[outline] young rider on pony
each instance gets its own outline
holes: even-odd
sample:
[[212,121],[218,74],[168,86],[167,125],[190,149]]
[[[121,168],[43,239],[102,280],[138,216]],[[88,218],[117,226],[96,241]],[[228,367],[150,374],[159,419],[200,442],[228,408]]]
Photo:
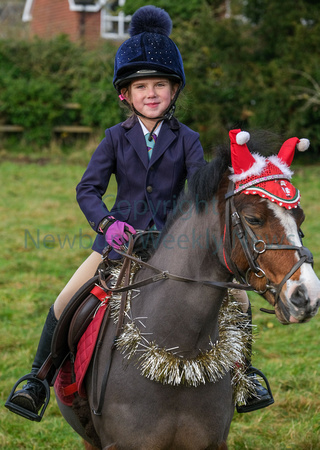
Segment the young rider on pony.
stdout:
[[[62,291],[49,311],[43,330],[27,384],[12,396],[11,403],[18,406],[17,410],[9,408],[18,415],[21,408],[25,411],[24,417],[28,418],[28,411],[37,414],[45,401],[46,393],[42,383],[33,377],[38,371],[50,353],[52,336],[57,322],[68,302],[83,284],[93,277],[101,260],[101,255],[107,243],[117,249],[128,241],[127,232],[135,234],[135,229],[146,230],[152,228],[160,231],[164,226],[168,213],[173,209],[174,203],[184,187],[185,183],[199,167],[205,164],[202,147],[199,140],[199,134],[193,131],[173,117],[176,101],[180,92],[185,85],[185,77],[182,60],[179,50],[169,36],[171,32],[172,24],[170,17],[164,10],[149,5],[139,9],[132,17],[130,36],[118,49],[115,59],[113,83],[121,100],[130,110],[132,114],[126,121],[106,130],[105,137],[96,149],[82,178],[77,187],[77,200],[84,214],[97,236],[92,247],[93,251],[78,269]],[[268,391],[253,376],[258,396],[248,399],[249,410],[256,409],[267,406],[270,399]],[[112,174],[116,177],[118,188],[116,200],[110,212],[102,200]],[[244,310],[248,309],[249,303],[245,293]]]

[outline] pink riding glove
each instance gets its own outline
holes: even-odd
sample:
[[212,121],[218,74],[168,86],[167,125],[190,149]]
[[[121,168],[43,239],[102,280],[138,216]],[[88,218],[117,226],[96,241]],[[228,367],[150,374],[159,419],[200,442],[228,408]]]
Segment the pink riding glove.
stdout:
[[119,250],[129,239],[127,233],[136,234],[135,229],[130,225],[121,221],[117,220],[109,226],[105,234],[105,237],[108,244],[114,248]]

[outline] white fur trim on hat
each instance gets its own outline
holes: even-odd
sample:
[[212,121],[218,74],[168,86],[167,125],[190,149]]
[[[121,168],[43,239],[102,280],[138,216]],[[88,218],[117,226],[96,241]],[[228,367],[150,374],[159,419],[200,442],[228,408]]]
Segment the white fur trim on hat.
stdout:
[[235,183],[244,180],[248,177],[254,176],[258,176],[262,173],[266,166],[267,162],[266,158],[257,153],[253,153],[252,155],[255,160],[255,162],[247,171],[239,173],[240,174],[233,174],[229,176],[229,179]]
[[282,161],[277,155],[272,155],[268,157],[268,160],[274,165],[279,168],[286,178],[291,179],[292,175],[293,175],[293,171],[291,171],[287,164]]

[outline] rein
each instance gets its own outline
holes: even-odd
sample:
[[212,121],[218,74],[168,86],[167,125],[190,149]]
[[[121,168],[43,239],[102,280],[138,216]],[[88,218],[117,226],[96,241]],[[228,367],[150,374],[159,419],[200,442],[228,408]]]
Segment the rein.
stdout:
[[157,274],[137,282],[120,287],[112,288],[108,288],[112,293],[124,292],[130,290],[139,288],[150,284],[156,282],[163,280],[169,279],[175,281],[181,282],[196,283],[213,288],[226,289],[253,290],[253,288],[247,284],[228,282],[211,281],[203,280],[198,280],[170,273],[169,271],[164,271],[126,252],[119,250],[114,249],[116,252],[127,259],[153,271]]
[[[305,262],[313,265],[313,256],[309,249],[302,245],[300,246],[285,244],[268,244],[263,240],[257,238],[255,234],[242,217],[235,207],[234,197],[237,193],[234,189],[234,184],[230,181],[228,191],[225,196],[226,200],[226,216],[225,221],[226,225],[225,240],[225,257],[227,267],[230,267],[236,278],[240,282],[244,282],[251,286],[249,280],[251,272],[258,278],[265,278],[266,282],[265,289],[261,290],[252,289],[259,294],[262,295],[269,290],[275,291],[275,306],[279,300],[280,293],[284,285],[288,280],[301,266]],[[300,258],[278,285],[272,285],[267,277],[265,271],[258,265],[257,258],[267,250],[294,250],[298,252]],[[249,267],[245,274],[241,273],[230,257],[232,249],[234,245],[232,229],[233,230],[241,245],[247,260]],[[251,244],[251,249],[249,244],[248,237],[250,238]],[[270,313],[270,311],[262,308],[263,311]]]

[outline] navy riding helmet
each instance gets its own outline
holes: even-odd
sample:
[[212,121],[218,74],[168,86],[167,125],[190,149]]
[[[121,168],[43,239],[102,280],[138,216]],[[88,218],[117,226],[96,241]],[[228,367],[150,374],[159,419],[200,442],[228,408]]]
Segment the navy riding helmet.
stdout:
[[118,92],[132,80],[140,77],[161,76],[165,76],[180,83],[180,91],[185,85],[185,77],[182,58],[180,53],[174,42],[169,38],[172,28],[172,22],[170,16],[165,10],[149,5],[140,8],[133,14],[129,31],[131,37],[122,44],[117,51],[115,59],[113,83]]

